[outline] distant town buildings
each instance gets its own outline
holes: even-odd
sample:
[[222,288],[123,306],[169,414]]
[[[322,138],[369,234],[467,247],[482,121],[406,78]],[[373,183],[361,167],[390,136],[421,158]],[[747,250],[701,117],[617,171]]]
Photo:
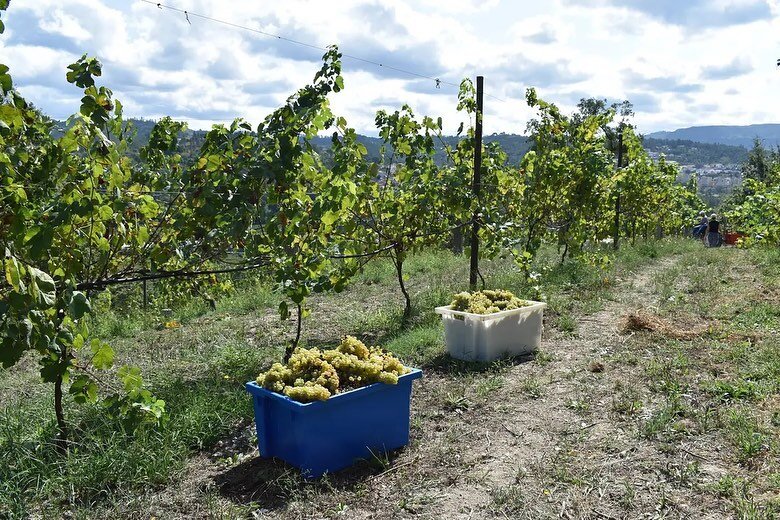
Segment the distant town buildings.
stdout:
[[[715,206],[727,196],[742,183],[741,164],[725,164],[721,163],[703,164],[681,164],[676,161],[668,161],[679,165],[680,172],[676,180],[683,184],[688,183],[692,177],[696,177],[699,195],[709,204]],[[649,156],[655,160],[659,159],[662,155],[669,157],[664,151],[648,151]]]
[[742,184],[742,174],[739,165],[727,165],[719,164],[695,165],[680,165],[680,172],[677,179],[679,183],[687,183],[692,177],[696,177],[699,193],[703,199],[713,206],[719,203],[723,198],[727,196],[738,186]]
[[742,176],[741,171],[738,165],[710,164],[712,165],[680,165],[680,173],[678,176],[678,182],[687,183],[691,178],[695,176],[700,188],[717,188],[730,190],[742,183]]

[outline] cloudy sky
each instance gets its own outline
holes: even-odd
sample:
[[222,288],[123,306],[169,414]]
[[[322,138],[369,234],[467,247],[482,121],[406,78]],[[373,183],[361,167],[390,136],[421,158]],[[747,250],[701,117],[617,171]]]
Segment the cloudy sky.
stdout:
[[[485,132],[522,133],[531,114],[524,103],[525,88],[535,86],[543,98],[571,110],[581,97],[597,96],[611,100],[628,99],[634,103],[641,132],[708,124],[780,123],[780,69],[775,64],[780,55],[780,0],[417,0],[261,1],[169,0],[163,4],[320,46],[338,43],[342,52],[450,82],[482,73],[486,80]],[[5,17],[7,32],[0,37],[0,61],[9,65],[18,90],[49,114],[60,119],[78,110],[78,90],[64,81],[66,66],[85,52],[100,58],[104,65],[103,80],[125,104],[125,115],[152,118],[170,115],[200,129],[241,116],[255,124],[316,72],[322,52],[191,16],[189,23],[183,15],[137,0],[13,0]],[[454,132],[461,118],[455,112],[457,88],[444,84],[437,90],[433,81],[344,58],[345,91],[332,97],[334,110],[362,133],[374,134],[373,121],[376,109],[395,109],[408,102],[417,113],[444,117],[446,130]]]

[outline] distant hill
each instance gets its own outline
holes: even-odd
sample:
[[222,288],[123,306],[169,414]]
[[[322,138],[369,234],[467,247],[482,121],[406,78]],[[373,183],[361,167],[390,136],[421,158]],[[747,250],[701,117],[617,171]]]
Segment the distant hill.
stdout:
[[720,164],[733,165],[740,164],[746,161],[748,151],[745,147],[720,144],[702,143],[689,140],[671,139],[660,139],[649,137],[645,137],[643,144],[648,151],[666,155],[667,159],[675,161],[681,164],[690,165]]
[[[530,144],[527,138],[521,135],[500,133],[502,134],[485,135],[483,139],[485,143],[497,142],[508,155],[509,164],[518,164],[524,155],[530,148]],[[195,158],[206,134],[205,130],[186,130],[179,138],[179,147],[185,162]],[[152,120],[130,118],[136,132],[136,135],[129,148],[129,154],[132,158],[137,159],[140,148],[148,142],[150,134],[156,122]],[[358,135],[358,141],[366,147],[368,158],[377,162],[380,158],[380,150],[383,143],[381,139],[377,137]],[[330,147],[331,137],[319,136],[312,139],[311,143],[322,153],[327,153]],[[444,164],[447,160],[442,145],[437,145],[436,161],[440,164]],[[453,136],[443,138],[447,144],[454,147],[460,138]],[[60,128],[64,127],[64,122],[57,122]]]
[[698,126],[679,129],[672,131],[664,131],[647,134],[648,138],[674,140],[686,140],[704,143],[714,143],[751,148],[755,138],[761,139],[764,145],[770,147],[780,146],[780,124],[754,124],[756,125],[738,126],[721,125],[715,126]]
[[[530,143],[527,137],[515,134],[501,134],[484,135],[483,140],[486,143],[497,142],[508,155],[508,162],[515,165],[519,163],[523,156],[530,148]],[[367,151],[367,155],[371,160],[378,161],[381,157],[380,150],[383,143],[381,138],[358,135],[358,141],[366,147]],[[321,150],[325,150],[330,147],[331,137],[316,137],[310,141],[316,147]],[[440,143],[436,143],[436,153],[435,157],[438,164],[443,164],[447,162],[447,157]],[[447,136],[443,138],[446,144],[454,148],[461,137]]]
[[[747,151],[744,147],[697,142],[690,140],[655,138],[656,133],[645,138],[644,145],[649,152],[663,153],[668,159],[684,164],[740,164],[746,159]],[[501,133],[483,136],[486,143],[497,142],[508,155],[509,164],[518,164],[524,155],[530,148],[530,143],[527,137],[522,135]],[[202,130],[186,130],[180,138],[179,146],[186,163],[195,158],[202,143],[206,132]],[[136,130],[136,136],[129,149],[130,156],[137,160],[139,149],[147,143],[155,121],[146,119],[130,119]],[[379,160],[382,143],[381,138],[359,135],[358,139],[366,148],[370,159]],[[326,155],[330,145],[330,137],[322,136],[312,139],[312,144]],[[438,145],[436,159],[439,164],[443,164],[447,161],[442,147]],[[454,147],[460,138],[453,136],[447,136],[444,141]],[[64,123],[58,122],[60,128],[64,127]],[[780,125],[776,125],[780,131]]]

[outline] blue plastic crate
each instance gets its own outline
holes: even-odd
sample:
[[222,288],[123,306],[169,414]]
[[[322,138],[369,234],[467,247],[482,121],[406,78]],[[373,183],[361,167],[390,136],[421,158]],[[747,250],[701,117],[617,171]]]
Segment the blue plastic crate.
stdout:
[[412,381],[422,376],[421,370],[414,369],[401,377],[396,385],[378,383],[335,395],[327,400],[304,404],[263,388],[251,381],[246,384],[247,391],[252,394],[257,432],[259,452],[264,457],[277,457],[300,469],[305,476],[313,478],[351,466],[357,459],[366,459],[407,445],[409,441],[409,422]]

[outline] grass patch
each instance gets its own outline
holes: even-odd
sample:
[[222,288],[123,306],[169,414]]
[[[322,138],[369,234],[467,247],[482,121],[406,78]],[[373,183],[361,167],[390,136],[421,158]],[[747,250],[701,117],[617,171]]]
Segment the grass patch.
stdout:
[[679,420],[688,416],[688,410],[680,402],[677,398],[668,399],[663,407],[655,411],[640,425],[639,432],[640,438],[649,439],[656,439],[660,437],[669,437],[681,433],[685,433],[686,428],[685,423]]
[[573,334],[576,329],[576,321],[572,315],[567,313],[559,315],[557,325],[560,331],[566,334]]
[[405,362],[417,366],[423,366],[428,364],[436,357],[444,353],[443,331],[440,325],[435,325],[421,326],[399,334],[394,338],[387,342],[384,346],[388,351],[392,352]]
[[229,344],[215,349],[205,361],[200,374],[188,374],[187,378],[174,374],[159,378],[154,386],[155,395],[164,400],[170,413],[167,421],[160,428],[149,428],[127,433],[120,422],[108,416],[100,406],[79,406],[68,403],[66,414],[71,426],[71,449],[67,456],[60,455],[54,447],[55,425],[52,400],[46,397],[28,400],[23,407],[5,408],[0,411],[0,460],[8,462],[0,465],[0,517],[24,518],[32,514],[31,503],[52,509],[50,516],[58,516],[59,507],[86,508],[109,497],[114,489],[132,492],[165,485],[172,474],[179,472],[192,453],[210,447],[234,430],[238,422],[252,419],[251,403],[243,388],[243,383],[259,374],[267,354],[242,344]]
[[519,485],[511,485],[491,490],[491,511],[495,513],[499,513],[505,516],[510,517],[519,513],[525,508],[525,499]]
[[[251,406],[242,389],[224,385],[221,381],[211,380],[194,384],[177,381],[156,390],[158,396],[166,400],[171,411],[168,422],[161,427],[125,433],[120,423],[110,418],[98,406],[68,410],[73,428],[71,435],[74,443],[68,455],[60,456],[53,444],[55,426],[50,401],[45,401],[20,409],[4,409],[0,415],[0,460],[9,462],[0,466],[0,481],[5,484],[0,490],[0,515],[25,517],[31,514],[30,504],[36,502],[53,506],[52,500],[67,498],[67,506],[83,507],[101,500],[112,490],[137,491],[166,484],[169,476],[180,470],[193,451],[209,447],[236,427],[236,419],[249,419],[252,413]],[[41,422],[41,416],[50,418]]]
[[[195,452],[209,448],[252,418],[251,404],[242,383],[255,377],[283,349],[289,323],[260,319],[273,312],[279,297],[262,279],[247,278],[236,284],[235,292],[216,300],[216,312],[205,301],[193,299],[164,313],[158,308],[140,309],[136,295],[106,306],[92,324],[93,332],[115,344],[118,358],[141,364],[152,391],[165,400],[172,415],[162,428],[128,435],[98,407],[77,407],[69,402],[66,410],[77,444],[68,457],[60,457],[53,450],[54,422],[48,387],[37,393],[7,385],[25,386],[38,377],[34,360],[13,372],[0,370],[0,391],[18,394],[0,414],[0,517],[62,517],[65,511],[82,511],[85,517],[100,507],[168,485]],[[467,363],[449,359],[445,354],[442,327],[433,307],[448,303],[456,292],[467,288],[468,258],[444,252],[424,252],[411,255],[403,267],[413,302],[413,316],[405,323],[393,265],[385,260],[369,263],[345,292],[337,295],[317,295],[311,300],[313,312],[305,327],[312,345],[349,333],[386,348],[410,365],[437,371],[436,383],[427,386],[430,417],[414,417],[417,430],[430,427],[461,442],[469,437],[441,410],[479,416],[486,401],[516,381],[505,374],[514,365],[506,360],[490,364]],[[708,345],[705,354],[684,350],[692,345],[675,342],[636,345],[633,340],[610,359],[621,360],[598,377],[601,385],[620,370],[637,372],[636,383],[646,382],[666,403],[649,416],[643,415],[642,390],[616,389],[610,411],[636,423],[641,438],[653,442],[692,433],[680,425],[691,416],[699,429],[731,442],[746,468],[776,450],[767,419],[756,412],[755,405],[776,393],[780,370],[778,347],[769,336],[759,343],[724,341]],[[726,312],[718,297],[730,295],[730,285],[687,272],[696,269],[725,270],[738,263],[723,252],[705,252],[697,242],[665,240],[605,252],[612,260],[612,266],[603,270],[578,257],[559,264],[554,248],[544,248],[531,269],[540,275],[532,282],[508,260],[483,261],[481,267],[490,288],[506,288],[525,298],[544,293],[561,332],[574,333],[578,318],[601,309],[608,300],[622,294],[618,280],[630,282],[634,273],[673,255],[681,264],[659,278],[656,287],[669,297],[668,313],[692,304],[693,311]],[[551,374],[568,362],[542,350],[523,370],[518,389],[531,399],[544,399],[548,365]],[[516,481],[494,488],[487,509],[511,517],[519,515],[532,495]],[[335,479],[335,487],[313,491],[305,483],[295,484],[299,500],[325,501],[329,495],[347,505],[363,496],[371,481],[345,484]],[[779,315],[768,303],[732,325],[734,329],[770,331]],[[600,413],[586,388],[566,400],[566,407],[581,415]],[[564,462],[557,482],[574,485],[590,485],[593,477]],[[204,492],[201,512],[217,517],[226,510],[215,491]],[[691,467],[666,467],[669,479],[681,484],[697,481]],[[775,278],[780,255],[756,256],[760,272]],[[704,405],[734,401],[745,407],[723,416]],[[622,499],[627,510],[641,502],[628,487]],[[165,319],[179,321],[180,329],[157,331]],[[718,362],[721,372],[706,372],[703,368]],[[750,304],[732,297],[732,304],[747,309]],[[713,393],[705,392],[705,382],[713,382]],[[375,461],[380,472],[389,461]],[[396,473],[390,473],[383,482],[391,482]]]
[[705,386],[706,392],[722,401],[741,400],[752,400],[757,401],[762,399],[767,395],[763,385],[750,380],[738,379],[734,380],[717,380]]
[[762,454],[769,452],[772,448],[773,442],[769,434],[760,427],[756,418],[750,410],[746,408],[734,408],[728,414],[726,424],[727,434],[736,449],[736,455],[739,461],[744,464],[749,464],[757,457]]
[[533,399],[537,399],[541,398],[544,393],[544,387],[540,380],[536,378],[532,377],[528,377],[521,382],[520,388],[525,394]]
[[479,381],[476,386],[476,393],[478,397],[485,398],[503,387],[506,382],[503,376],[499,375],[490,375]]
[[613,395],[611,405],[611,410],[620,415],[625,415],[629,416],[637,414],[642,408],[642,401],[640,396],[634,388],[625,388],[621,387],[616,389],[615,393]]

